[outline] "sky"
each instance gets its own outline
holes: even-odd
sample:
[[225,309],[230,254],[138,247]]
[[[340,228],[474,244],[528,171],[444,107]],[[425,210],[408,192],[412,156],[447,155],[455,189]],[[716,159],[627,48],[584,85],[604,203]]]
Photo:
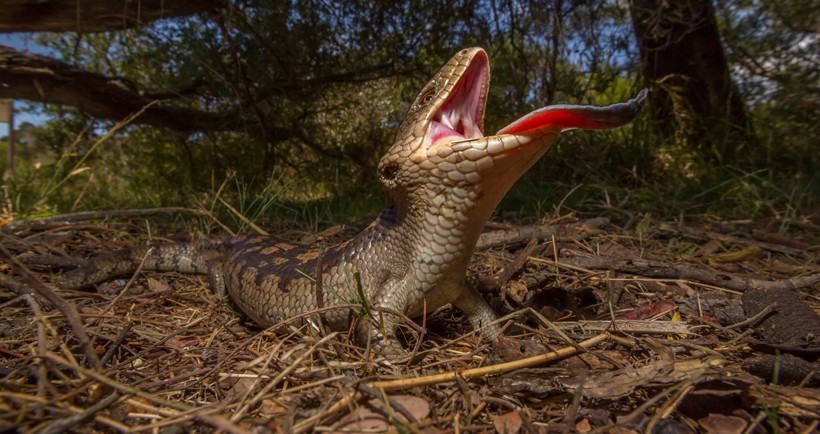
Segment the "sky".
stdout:
[[[49,50],[35,42],[31,34],[25,33],[10,33],[8,34],[0,34],[0,45],[4,45],[12,47],[20,51],[27,51],[31,53],[49,55]],[[29,122],[35,124],[40,124],[49,118],[39,115],[18,112],[18,110],[25,104],[21,101],[15,101],[15,125],[19,125],[24,122]],[[7,137],[10,126],[6,123],[0,123],[0,137]]]

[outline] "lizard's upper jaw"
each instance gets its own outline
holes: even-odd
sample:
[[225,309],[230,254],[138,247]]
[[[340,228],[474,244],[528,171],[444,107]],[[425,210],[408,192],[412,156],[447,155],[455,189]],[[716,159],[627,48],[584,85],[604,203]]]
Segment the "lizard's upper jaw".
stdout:
[[458,57],[459,63],[452,74],[442,86],[451,88],[438,108],[431,116],[423,141],[422,152],[437,152],[436,148],[449,147],[470,142],[474,148],[484,149],[491,154],[496,154],[497,146],[486,149],[488,143],[492,141],[505,143],[503,151],[507,152],[520,145],[528,144],[532,146],[545,141],[550,142],[562,128],[551,122],[554,117],[539,115],[540,111],[534,112],[522,118],[491,136],[484,136],[483,124],[490,79],[490,69],[487,53],[480,49],[472,49]]
[[465,69],[457,79],[445,101],[433,115],[425,139],[425,144],[428,148],[444,143],[460,140],[471,139],[483,137],[483,122],[484,112],[489,86],[489,63],[486,53],[482,50],[476,52]]

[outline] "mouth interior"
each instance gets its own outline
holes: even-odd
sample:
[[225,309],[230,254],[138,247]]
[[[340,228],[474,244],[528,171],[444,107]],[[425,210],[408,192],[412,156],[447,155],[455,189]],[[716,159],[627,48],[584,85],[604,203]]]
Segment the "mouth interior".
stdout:
[[484,136],[481,127],[487,91],[489,70],[487,58],[483,56],[476,56],[461,76],[445,102],[434,116],[431,122],[428,134],[430,138],[429,147],[444,142],[451,142],[457,140],[472,139]]

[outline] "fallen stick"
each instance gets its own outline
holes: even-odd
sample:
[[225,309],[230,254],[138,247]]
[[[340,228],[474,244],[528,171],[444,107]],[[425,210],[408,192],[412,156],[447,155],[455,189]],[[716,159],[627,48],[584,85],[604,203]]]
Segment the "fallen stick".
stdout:
[[[580,270],[609,270],[656,279],[665,279],[685,281],[696,284],[704,284],[719,288],[724,288],[741,292],[752,289],[788,289],[793,290],[811,286],[820,283],[820,273],[813,274],[775,281],[771,281],[752,278],[731,273],[717,271],[685,264],[675,264],[657,260],[601,256],[592,256],[586,257],[576,256],[574,257],[561,257],[557,262],[553,259],[539,258],[529,258],[535,262]],[[537,281],[542,281],[541,274],[545,280],[550,277],[546,272],[537,273],[529,278]]]
[[782,242],[772,242],[772,240],[762,240],[748,239],[736,236],[729,235],[712,231],[703,231],[695,228],[684,226],[676,227],[666,224],[661,224],[659,230],[663,231],[677,233],[688,238],[698,240],[717,240],[724,243],[728,243],[746,246],[755,246],[765,250],[772,251],[794,256],[804,257],[809,254],[809,250],[793,245],[789,245]]
[[[385,392],[438,384],[460,380],[468,380],[493,375],[499,375],[517,370],[536,366],[579,353],[581,348],[590,348],[604,341],[609,337],[609,333],[603,333],[594,337],[568,347],[531,357],[493,365],[476,368],[412,378],[392,380],[385,380],[372,382],[365,384],[370,388]],[[311,430],[323,418],[347,408],[351,403],[362,396],[362,392],[356,391],[344,396],[326,410],[307,419],[293,426],[293,433],[303,433]]]
[[698,333],[690,325],[683,322],[640,320],[602,320],[598,321],[566,321],[554,322],[557,329],[571,331],[576,330],[583,330],[584,332],[591,333],[613,330],[633,334],[677,334],[681,335]]
[[204,211],[189,208],[179,207],[167,207],[163,208],[135,209],[80,212],[42,217],[13,221],[4,226],[0,227],[0,230],[7,232],[17,231],[41,225],[53,225],[72,224],[81,221],[114,218],[119,218],[142,217],[156,215],[179,214],[183,214],[206,215]]
[[540,225],[522,226],[482,233],[476,245],[476,250],[484,250],[504,245],[515,244],[535,239],[541,240],[552,236],[567,235],[574,233],[578,229],[583,228],[596,229],[609,223],[611,221],[607,218],[593,218],[570,224]]
[[102,370],[102,364],[93,347],[90,338],[86,332],[84,324],[75,305],[67,301],[60,296],[50,287],[42,282],[26,267],[17,260],[10,252],[0,245],[0,255],[5,256],[9,263],[13,265],[18,273],[27,281],[28,286],[21,285],[6,275],[0,274],[0,285],[4,286],[19,295],[25,295],[32,292],[46,300],[62,314],[68,324],[85,355],[88,363],[94,370]]

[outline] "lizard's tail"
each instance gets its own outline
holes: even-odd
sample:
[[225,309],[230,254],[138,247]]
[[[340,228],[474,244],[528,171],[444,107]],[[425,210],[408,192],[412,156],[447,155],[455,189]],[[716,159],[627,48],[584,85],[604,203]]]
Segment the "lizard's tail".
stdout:
[[192,274],[208,274],[210,268],[214,267],[214,261],[221,256],[222,250],[226,247],[223,241],[204,240],[190,242],[128,248],[107,253],[87,261],[78,267],[66,273],[56,284],[60,287],[66,289],[81,289],[100,283],[114,277],[134,273],[142,263],[141,269],[145,271],[173,271]]

